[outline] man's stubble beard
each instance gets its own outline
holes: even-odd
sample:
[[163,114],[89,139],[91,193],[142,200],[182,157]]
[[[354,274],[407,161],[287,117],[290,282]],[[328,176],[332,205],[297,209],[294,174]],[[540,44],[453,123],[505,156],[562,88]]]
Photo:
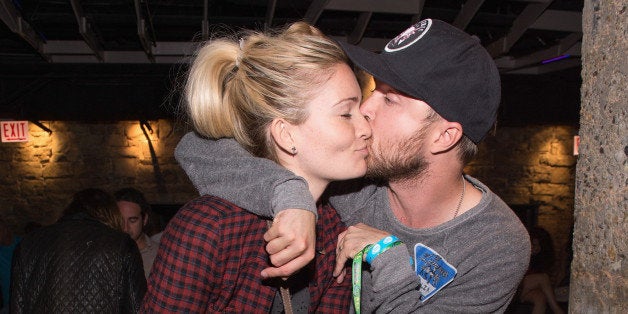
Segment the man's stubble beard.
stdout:
[[422,176],[426,171],[430,163],[424,158],[423,154],[422,145],[426,136],[427,128],[423,128],[408,138],[400,140],[395,143],[388,141],[385,146],[381,143],[375,144],[371,142],[369,157],[367,159],[367,171],[366,176],[372,178],[381,178],[390,182],[397,181],[401,181]]

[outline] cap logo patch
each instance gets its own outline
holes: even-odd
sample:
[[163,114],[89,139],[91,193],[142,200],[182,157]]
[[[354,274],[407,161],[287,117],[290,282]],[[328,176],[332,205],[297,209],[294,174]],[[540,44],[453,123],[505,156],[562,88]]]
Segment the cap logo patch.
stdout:
[[393,52],[401,50],[406,48],[410,46],[419,40],[427,33],[430,28],[432,24],[432,19],[425,19],[411,26],[392,40],[388,42],[384,49],[387,52]]

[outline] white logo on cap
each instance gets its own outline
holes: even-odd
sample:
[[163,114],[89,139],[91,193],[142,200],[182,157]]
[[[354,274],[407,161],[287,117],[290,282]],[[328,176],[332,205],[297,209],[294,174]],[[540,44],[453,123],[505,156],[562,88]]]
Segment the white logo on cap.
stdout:
[[432,19],[425,19],[411,26],[392,40],[388,42],[384,49],[387,52],[393,52],[401,50],[406,48],[410,46],[419,40],[427,33],[430,28],[432,24]]

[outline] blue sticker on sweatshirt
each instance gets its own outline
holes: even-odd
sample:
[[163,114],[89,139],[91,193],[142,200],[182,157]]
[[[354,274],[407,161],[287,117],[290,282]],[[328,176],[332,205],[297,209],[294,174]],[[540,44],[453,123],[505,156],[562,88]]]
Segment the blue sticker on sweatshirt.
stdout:
[[417,243],[414,248],[415,266],[415,271],[421,282],[420,292],[422,296],[421,301],[426,301],[453,280],[457,273],[456,268],[451,265],[441,256],[435,251],[421,243]]

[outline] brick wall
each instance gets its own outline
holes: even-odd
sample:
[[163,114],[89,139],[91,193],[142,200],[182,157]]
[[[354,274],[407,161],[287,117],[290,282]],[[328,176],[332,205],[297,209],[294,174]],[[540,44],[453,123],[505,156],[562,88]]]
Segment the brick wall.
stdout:
[[42,122],[45,126],[52,130],[52,135],[30,123],[31,141],[23,143],[1,143],[0,148],[0,182],[1,214],[8,217],[17,232],[30,220],[46,224],[54,222],[62,209],[66,206],[74,192],[84,188],[97,187],[112,192],[119,188],[130,186],[143,190],[150,203],[183,203],[196,195],[195,190],[173,157],[173,151],[180,138],[184,133],[182,126],[167,120],[149,121],[152,133],[146,127],[146,136],[138,121],[114,122],[110,123],[52,122]]
[[537,226],[541,227],[548,231],[552,238],[556,256],[555,271],[552,277],[556,281],[562,280],[569,262],[567,249],[572,233],[573,220],[575,167],[577,158],[573,156],[573,137],[578,130],[569,126],[531,126],[527,127],[503,127],[498,129],[496,135],[489,135],[480,146],[478,156],[465,170],[486,184],[507,203],[511,205],[530,205],[538,206]]

